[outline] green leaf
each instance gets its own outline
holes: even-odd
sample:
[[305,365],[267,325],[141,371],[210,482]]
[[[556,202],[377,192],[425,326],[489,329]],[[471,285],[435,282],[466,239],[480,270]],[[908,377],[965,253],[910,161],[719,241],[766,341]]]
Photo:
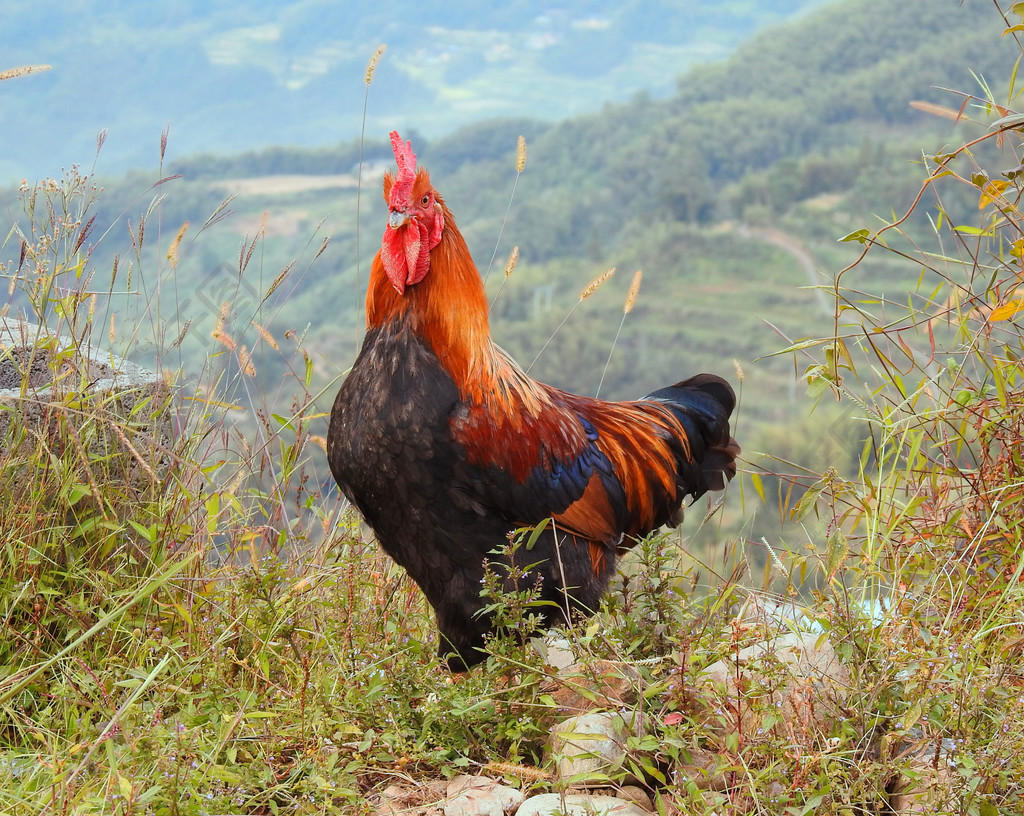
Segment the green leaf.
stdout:
[[86,496],[91,495],[91,488],[86,484],[77,483],[71,486],[68,497],[68,503],[73,506]]
[[280,426],[294,431],[295,429],[292,423],[292,419],[276,413],[272,413],[273,418]]
[[829,536],[826,553],[826,573],[829,578],[834,577],[846,558],[849,552],[849,548],[845,534],[841,528],[837,525]]
[[819,483],[805,492],[800,498],[790,514],[793,520],[798,521],[805,517],[814,508],[823,488]]
[[145,527],[132,519],[128,519],[131,525],[141,537],[151,544],[155,543],[157,539],[157,531],[156,527]]
[[960,389],[954,396],[954,400],[959,406],[964,407],[973,402],[975,397],[975,391],[968,389]]
[[534,527],[532,529],[525,543],[525,547],[527,551],[531,551],[535,545],[540,535],[547,527],[551,521],[550,517],[545,519]]
[[764,486],[760,474],[751,472],[750,475],[752,485],[763,503],[767,503],[765,495]]
[[994,234],[992,227],[985,228],[981,228],[968,225],[958,225],[953,228],[958,233],[980,237],[991,236]]
[[231,785],[237,785],[242,781],[243,777],[236,772],[222,765],[213,764],[207,767],[207,774],[213,778]]
[[917,700],[901,717],[901,729],[907,730],[917,725],[921,718],[923,710],[923,704],[921,700]]
[[857,242],[863,244],[868,242],[871,237],[871,231],[866,228],[861,228],[846,235],[839,239],[839,242]]

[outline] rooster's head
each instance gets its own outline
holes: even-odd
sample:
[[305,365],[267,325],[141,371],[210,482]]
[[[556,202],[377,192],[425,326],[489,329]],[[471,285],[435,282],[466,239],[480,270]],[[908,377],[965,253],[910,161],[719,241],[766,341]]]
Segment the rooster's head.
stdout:
[[444,226],[443,203],[431,184],[428,173],[422,169],[417,172],[415,155],[409,142],[404,142],[396,130],[390,136],[397,166],[397,174],[387,173],[384,179],[384,194],[390,213],[382,241],[381,258],[386,274],[399,294],[403,294],[406,286],[416,284],[424,278],[429,270],[429,253],[440,242]]

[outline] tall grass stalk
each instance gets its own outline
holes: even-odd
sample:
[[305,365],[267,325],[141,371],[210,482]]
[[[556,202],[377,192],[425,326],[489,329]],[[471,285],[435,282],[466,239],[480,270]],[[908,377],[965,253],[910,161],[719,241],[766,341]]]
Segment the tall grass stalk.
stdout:
[[642,270],[637,270],[634,274],[623,308],[623,312],[614,337],[597,387],[595,391],[595,397],[599,397],[611,360],[627,315],[631,312],[635,304],[639,291],[642,278]]
[[525,167],[526,159],[526,141],[524,136],[520,135],[517,140],[516,161],[515,165],[516,173],[512,188],[493,251],[482,279],[485,284],[490,274],[511,209],[520,177]]

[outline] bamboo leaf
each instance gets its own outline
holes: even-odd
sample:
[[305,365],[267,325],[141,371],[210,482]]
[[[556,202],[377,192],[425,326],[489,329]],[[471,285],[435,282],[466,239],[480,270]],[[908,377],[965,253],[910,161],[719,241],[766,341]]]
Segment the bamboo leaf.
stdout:
[[755,490],[763,503],[767,503],[764,488],[763,481],[759,473],[751,473],[750,476],[751,482]]
[[982,188],[983,192],[979,200],[978,209],[983,210],[989,205],[1004,197],[1002,195],[1009,186],[1009,182],[1002,179],[995,179],[985,183]]
[[988,318],[988,322],[996,322],[1010,320],[1016,317],[1020,311],[1024,310],[1024,298],[1015,298],[1009,302],[993,309]]

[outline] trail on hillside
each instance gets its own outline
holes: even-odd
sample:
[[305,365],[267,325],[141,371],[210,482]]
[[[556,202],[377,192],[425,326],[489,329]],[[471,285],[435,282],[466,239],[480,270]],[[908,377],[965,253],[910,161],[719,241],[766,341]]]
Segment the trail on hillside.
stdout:
[[784,250],[792,256],[806,276],[818,304],[825,315],[831,318],[834,314],[825,293],[821,288],[822,279],[818,273],[813,257],[803,244],[796,237],[774,227],[754,227],[749,225],[741,224],[735,227],[735,231],[742,236],[763,241]]

